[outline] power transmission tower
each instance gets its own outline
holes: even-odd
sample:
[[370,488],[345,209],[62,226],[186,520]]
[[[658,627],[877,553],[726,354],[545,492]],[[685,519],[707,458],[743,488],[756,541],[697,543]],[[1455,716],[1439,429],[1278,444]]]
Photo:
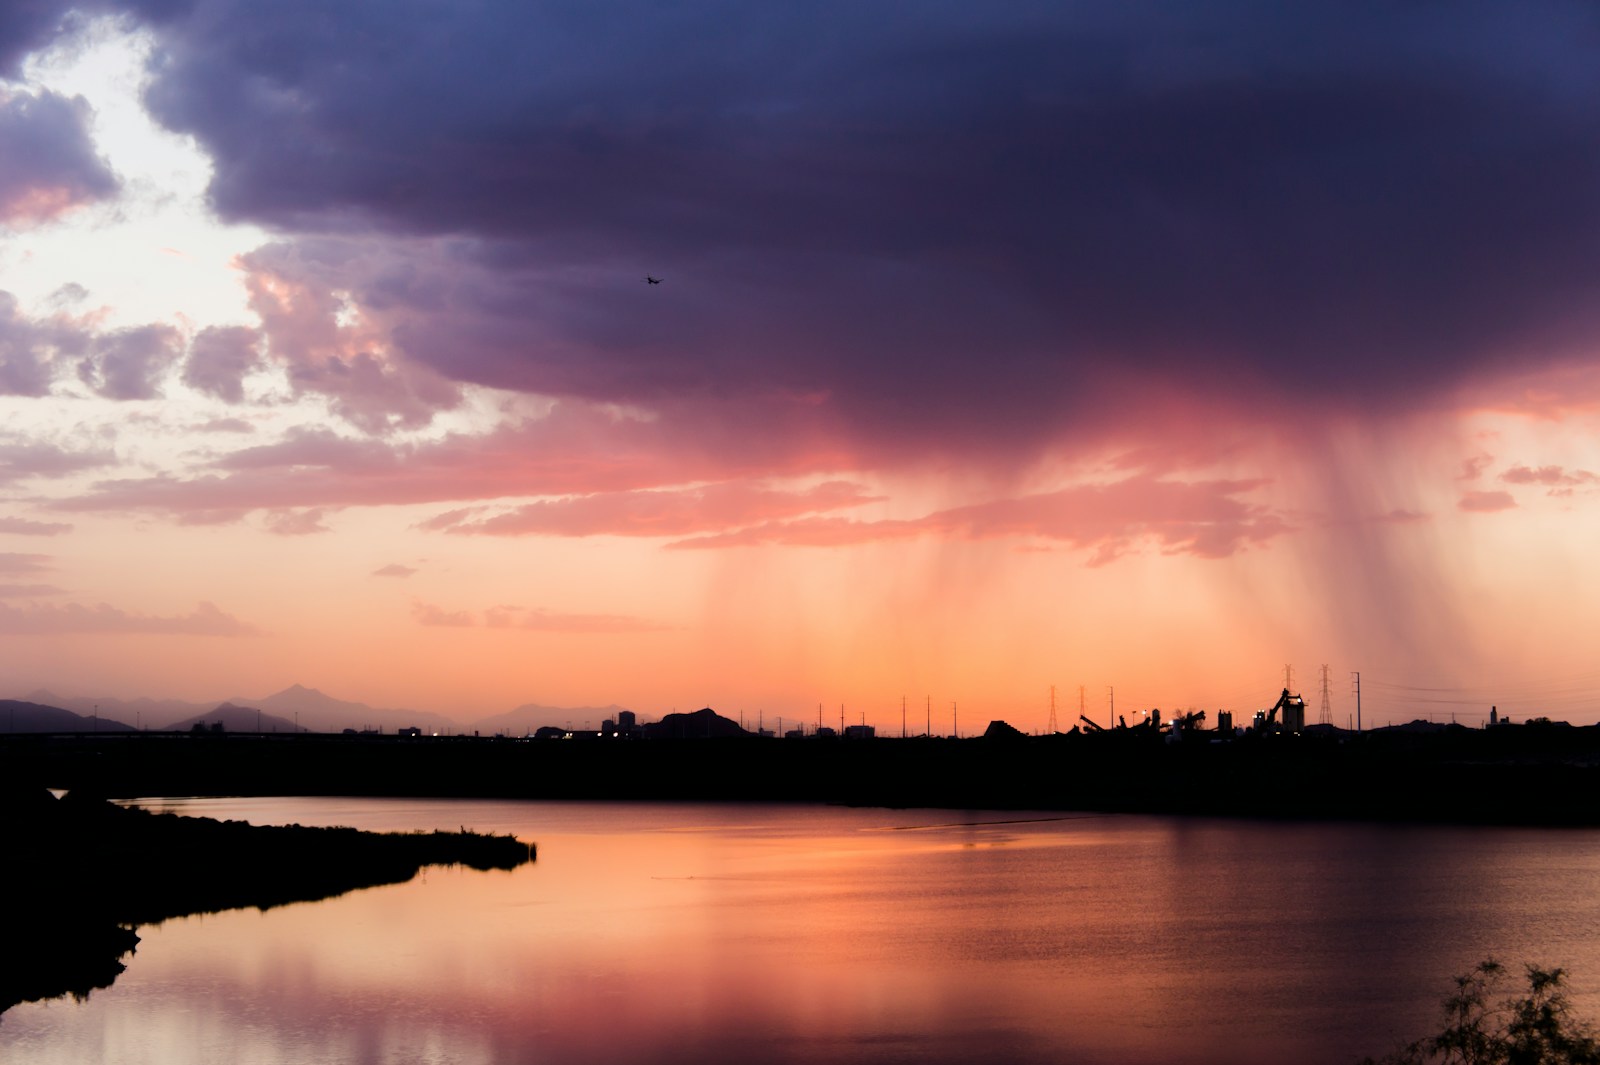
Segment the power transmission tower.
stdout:
[[1058,726],[1056,706],[1056,688],[1053,684],[1050,689],[1050,702],[1048,732],[1052,735],[1056,734],[1058,730]]
[[1324,725],[1332,725],[1332,719],[1330,684],[1330,667],[1324,663],[1321,667],[1321,698],[1320,723]]

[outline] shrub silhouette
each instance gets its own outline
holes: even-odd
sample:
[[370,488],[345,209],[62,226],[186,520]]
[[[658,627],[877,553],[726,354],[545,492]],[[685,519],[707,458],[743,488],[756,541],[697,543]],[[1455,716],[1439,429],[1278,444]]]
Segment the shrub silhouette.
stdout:
[[1525,965],[1526,994],[1496,997],[1507,975],[1505,967],[1491,957],[1455,980],[1455,991],[1442,1002],[1446,1026],[1437,1034],[1412,1042],[1379,1059],[1367,1058],[1360,1065],[1600,1065],[1600,1046],[1589,1023],[1573,1015],[1565,989],[1566,970]]

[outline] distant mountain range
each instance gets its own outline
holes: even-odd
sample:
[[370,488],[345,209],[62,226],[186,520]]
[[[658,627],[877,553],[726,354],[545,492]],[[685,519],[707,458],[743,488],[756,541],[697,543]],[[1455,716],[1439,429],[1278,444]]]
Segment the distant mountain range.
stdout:
[[442,734],[527,735],[546,725],[599,728],[604,720],[615,720],[624,707],[555,707],[533,703],[465,724],[433,712],[398,708],[375,708],[367,704],[339,699],[297,684],[262,698],[233,697],[219,702],[62,696],[43,688],[27,694],[23,700],[0,700],[0,730],[27,731],[90,731],[94,726],[106,731],[125,729],[190,730],[196,723],[208,727],[220,721],[226,731],[332,732],[373,730],[391,733],[408,726]]
[[133,731],[133,726],[112,718],[98,715],[81,715],[57,706],[19,700],[0,700],[0,729],[14,733],[116,731]]

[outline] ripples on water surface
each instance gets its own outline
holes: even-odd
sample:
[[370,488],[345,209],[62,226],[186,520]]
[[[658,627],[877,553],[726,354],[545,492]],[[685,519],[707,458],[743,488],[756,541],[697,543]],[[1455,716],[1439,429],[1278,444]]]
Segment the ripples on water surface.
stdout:
[[13,1008],[0,1021],[2,1059],[40,1065],[264,1065],[268,1063],[651,1063],[1003,1063],[1344,1064],[1430,1030],[1450,977],[1489,955],[1570,967],[1581,1013],[1600,1016],[1600,833],[822,808],[332,799],[170,800],[146,805],[259,823],[345,824],[382,831],[459,827],[516,834],[539,844],[538,863],[507,874],[431,868],[413,882],[265,912],[235,911],[148,926],[124,976],[83,1003],[62,1000]]

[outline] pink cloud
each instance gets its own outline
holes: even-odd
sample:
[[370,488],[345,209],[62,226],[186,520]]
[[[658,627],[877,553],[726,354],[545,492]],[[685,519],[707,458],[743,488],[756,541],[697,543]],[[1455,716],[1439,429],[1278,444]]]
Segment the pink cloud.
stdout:
[[665,546],[675,549],[714,548],[768,544],[815,547],[836,547],[914,538],[931,534],[936,529],[928,519],[916,521],[895,520],[863,521],[837,517],[816,517],[769,523],[676,541]]
[[246,434],[256,432],[256,426],[240,417],[214,418],[195,427],[198,432],[206,432]]
[[546,535],[569,536],[614,535],[637,536],[680,536],[698,531],[722,529],[820,511],[836,510],[880,500],[857,485],[836,480],[801,491],[782,491],[747,483],[726,483],[691,489],[639,491],[591,495],[529,504],[501,514],[480,518],[472,511],[453,510],[424,523],[422,527],[456,533],[500,535]]
[[[252,308],[261,318],[270,358],[286,367],[296,394],[324,394],[338,415],[369,434],[424,426],[440,411],[456,407],[462,398],[459,387],[431,368],[405,356],[390,343],[391,329],[370,305],[357,307],[347,287],[361,270],[361,254],[350,245],[311,241],[305,246],[280,244],[263,247],[241,257]],[[224,372],[216,380],[232,394],[241,371],[248,369],[237,349],[222,353]]]
[[770,523],[715,535],[678,541],[668,546],[683,548],[772,543],[811,546],[837,546],[938,534],[973,539],[1036,537],[1092,551],[1091,564],[1101,566],[1144,542],[1154,542],[1166,553],[1221,559],[1289,531],[1288,522],[1270,509],[1237,498],[1264,485],[1260,480],[1180,482],[1141,476],[1107,484],[1086,486],[948,509],[915,520],[858,521],[836,518],[818,518]]
[[329,532],[330,528],[323,522],[324,512],[318,508],[297,511],[285,509],[270,511],[266,518],[266,528],[274,534],[288,536],[312,535]]
[[1474,491],[1464,494],[1458,502],[1459,508],[1465,511],[1479,513],[1492,513],[1515,508],[1517,504],[1511,494],[1505,491]]
[[70,532],[73,528],[72,524],[59,522],[43,522],[14,517],[0,517],[0,534],[35,536],[56,536]]
[[0,583],[0,598],[34,598],[44,596],[52,596],[64,594],[64,590],[51,585],[33,584],[18,584]]
[[1550,465],[1534,468],[1523,465],[1518,465],[1509,468],[1501,474],[1499,479],[1505,483],[1523,485],[1541,485],[1554,488],[1593,484],[1600,480],[1595,473],[1584,470],[1569,471],[1560,466]]
[[409,577],[419,571],[416,568],[396,563],[383,566],[373,572],[373,576],[401,578]]
[[[254,510],[494,500],[508,496],[584,495],[759,476],[790,476],[850,467],[851,460],[803,431],[797,439],[758,431],[747,440],[727,440],[699,431],[691,421],[630,416],[607,408],[559,403],[548,416],[481,435],[454,435],[420,445],[351,438],[322,429],[292,431],[281,441],[237,450],[191,476],[164,473],[153,477],[105,480],[81,495],[49,504],[54,509],[71,512],[138,511],[165,513],[190,524],[235,520]],[[0,480],[4,479],[4,452],[0,449]]]
[[413,601],[413,615],[420,624],[432,626],[471,627],[482,624],[490,628],[581,634],[614,634],[662,631],[670,627],[650,620],[624,615],[576,613],[565,613],[539,608],[526,608],[510,605],[499,605],[483,611],[481,616],[471,611],[447,611],[435,605]]
[[52,568],[53,556],[34,553],[11,553],[0,553],[0,574],[14,575],[19,574],[32,574],[46,571]]
[[471,627],[476,625],[477,621],[472,614],[466,611],[447,611],[437,605],[415,600],[412,604],[412,615],[419,624],[432,627]]
[[1475,481],[1481,478],[1486,469],[1494,461],[1493,456],[1486,453],[1482,453],[1463,460],[1461,472],[1458,476],[1459,481]]
[[237,637],[259,635],[257,628],[221,611],[210,602],[201,602],[190,615],[160,616],[126,611],[103,603],[93,607],[80,604],[13,606],[0,604],[0,633],[12,635],[103,634],[144,634]]
[[623,615],[562,613],[533,608],[525,612],[516,627],[533,631],[601,634],[649,632],[666,630],[667,626],[644,619]]

